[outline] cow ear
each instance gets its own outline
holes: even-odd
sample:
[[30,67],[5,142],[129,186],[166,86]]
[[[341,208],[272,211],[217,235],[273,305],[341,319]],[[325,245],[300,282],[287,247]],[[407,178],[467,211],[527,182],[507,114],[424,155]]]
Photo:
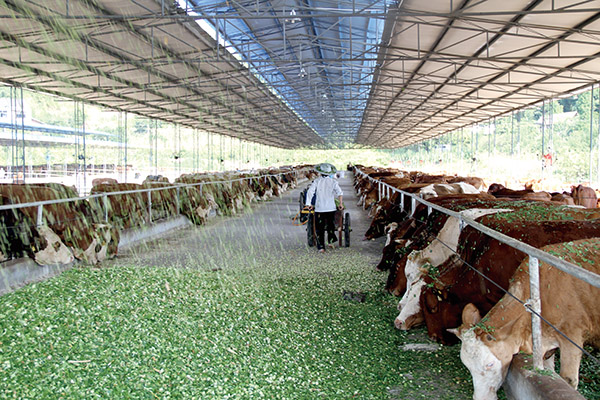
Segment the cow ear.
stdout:
[[464,307],[462,315],[462,321],[463,325],[469,328],[480,322],[481,316],[478,310],[471,302]]

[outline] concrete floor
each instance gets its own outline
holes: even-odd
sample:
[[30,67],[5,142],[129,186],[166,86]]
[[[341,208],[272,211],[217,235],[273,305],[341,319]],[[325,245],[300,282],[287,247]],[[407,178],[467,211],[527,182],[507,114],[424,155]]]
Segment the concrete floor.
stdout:
[[[294,226],[292,219],[299,210],[299,194],[310,182],[304,182],[295,189],[287,192],[282,196],[266,202],[252,204],[252,208],[242,215],[231,217],[217,217],[204,226],[191,226],[169,234],[160,239],[135,246],[119,254],[117,261],[121,264],[125,261],[131,261],[140,266],[201,266],[213,268],[223,268],[239,262],[239,254],[246,254],[252,258],[260,257],[260,253],[283,252],[298,250],[317,251],[307,246],[306,230],[305,226]],[[353,174],[348,171],[343,171],[343,176],[338,179],[344,194],[344,202],[351,219],[351,247],[359,250],[373,259],[373,266],[378,262],[384,242],[383,238],[373,241],[361,241],[371,221],[365,211],[356,206],[358,200],[353,187]]]

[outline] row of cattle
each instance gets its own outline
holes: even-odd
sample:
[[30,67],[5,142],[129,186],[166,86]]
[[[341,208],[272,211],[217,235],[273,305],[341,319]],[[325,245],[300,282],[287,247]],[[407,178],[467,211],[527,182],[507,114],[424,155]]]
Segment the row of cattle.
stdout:
[[[372,222],[367,234],[368,238],[388,235],[382,258],[376,269],[389,272],[386,289],[400,298],[395,326],[403,331],[425,323],[430,338],[445,344],[454,344],[462,339],[461,358],[472,372],[476,399],[495,399],[513,356],[520,351],[531,352],[531,334],[530,315],[522,305],[504,291],[508,291],[524,301],[529,298],[528,262],[525,254],[467,225],[463,227],[459,219],[418,203],[413,212],[411,201],[402,201],[399,193],[371,204]],[[429,185],[410,183],[396,186],[395,181],[407,177],[403,172],[358,167],[368,175],[355,174],[355,186],[362,200],[379,186],[369,178],[386,182],[395,187],[416,194],[432,203],[460,214],[508,236],[566,259],[596,273],[600,271],[600,210],[532,198],[531,191],[510,191],[491,184],[489,192],[476,192],[464,185],[431,183],[435,177],[410,173],[426,180]],[[542,315],[581,347],[586,340],[600,345],[600,290],[542,263],[541,268]],[[544,324],[543,351],[561,350],[561,377],[577,388],[581,352],[553,329]]]
[[150,176],[141,184],[119,183],[111,179],[98,180],[93,187],[89,198],[80,198],[75,188],[55,183],[17,184],[0,184],[0,205],[8,205],[67,199],[77,199],[72,201],[43,205],[41,216],[37,206],[0,210],[0,262],[23,257],[30,257],[41,265],[70,264],[75,258],[92,265],[117,254],[120,232],[126,229],[143,227],[162,219],[183,215],[196,225],[204,224],[210,216],[221,215],[229,216],[240,213],[254,201],[264,201],[296,186],[298,179],[310,178],[312,171],[302,166],[247,172],[233,172],[217,174],[199,173],[181,175],[173,184],[159,177]]

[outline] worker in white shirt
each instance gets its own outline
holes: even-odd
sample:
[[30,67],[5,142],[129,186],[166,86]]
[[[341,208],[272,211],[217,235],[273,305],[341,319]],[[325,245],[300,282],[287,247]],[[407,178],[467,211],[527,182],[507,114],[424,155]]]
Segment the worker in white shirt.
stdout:
[[[325,231],[327,231],[327,242],[331,244],[337,241],[335,233],[335,222],[334,218],[336,209],[344,209],[342,198],[343,193],[337,181],[332,177],[337,171],[334,165],[327,163],[322,163],[315,166],[315,169],[321,176],[314,180],[307,192],[306,196],[305,205],[310,208],[314,207],[315,213],[315,227],[318,252],[325,252]],[[339,203],[336,206],[336,197]],[[314,195],[317,198],[313,199]]]

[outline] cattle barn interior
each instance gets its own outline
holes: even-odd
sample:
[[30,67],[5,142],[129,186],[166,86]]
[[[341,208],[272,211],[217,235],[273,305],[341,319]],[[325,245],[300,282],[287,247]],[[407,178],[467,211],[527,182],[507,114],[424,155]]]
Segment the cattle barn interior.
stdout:
[[[261,398],[468,399],[547,398],[558,389],[591,399],[600,399],[600,302],[598,199],[600,191],[600,2],[596,0],[117,0],[0,0],[0,267],[2,272],[0,332],[0,398]],[[319,252],[303,191],[321,176],[315,166],[328,161],[336,168],[334,177],[343,194],[336,245]]]

